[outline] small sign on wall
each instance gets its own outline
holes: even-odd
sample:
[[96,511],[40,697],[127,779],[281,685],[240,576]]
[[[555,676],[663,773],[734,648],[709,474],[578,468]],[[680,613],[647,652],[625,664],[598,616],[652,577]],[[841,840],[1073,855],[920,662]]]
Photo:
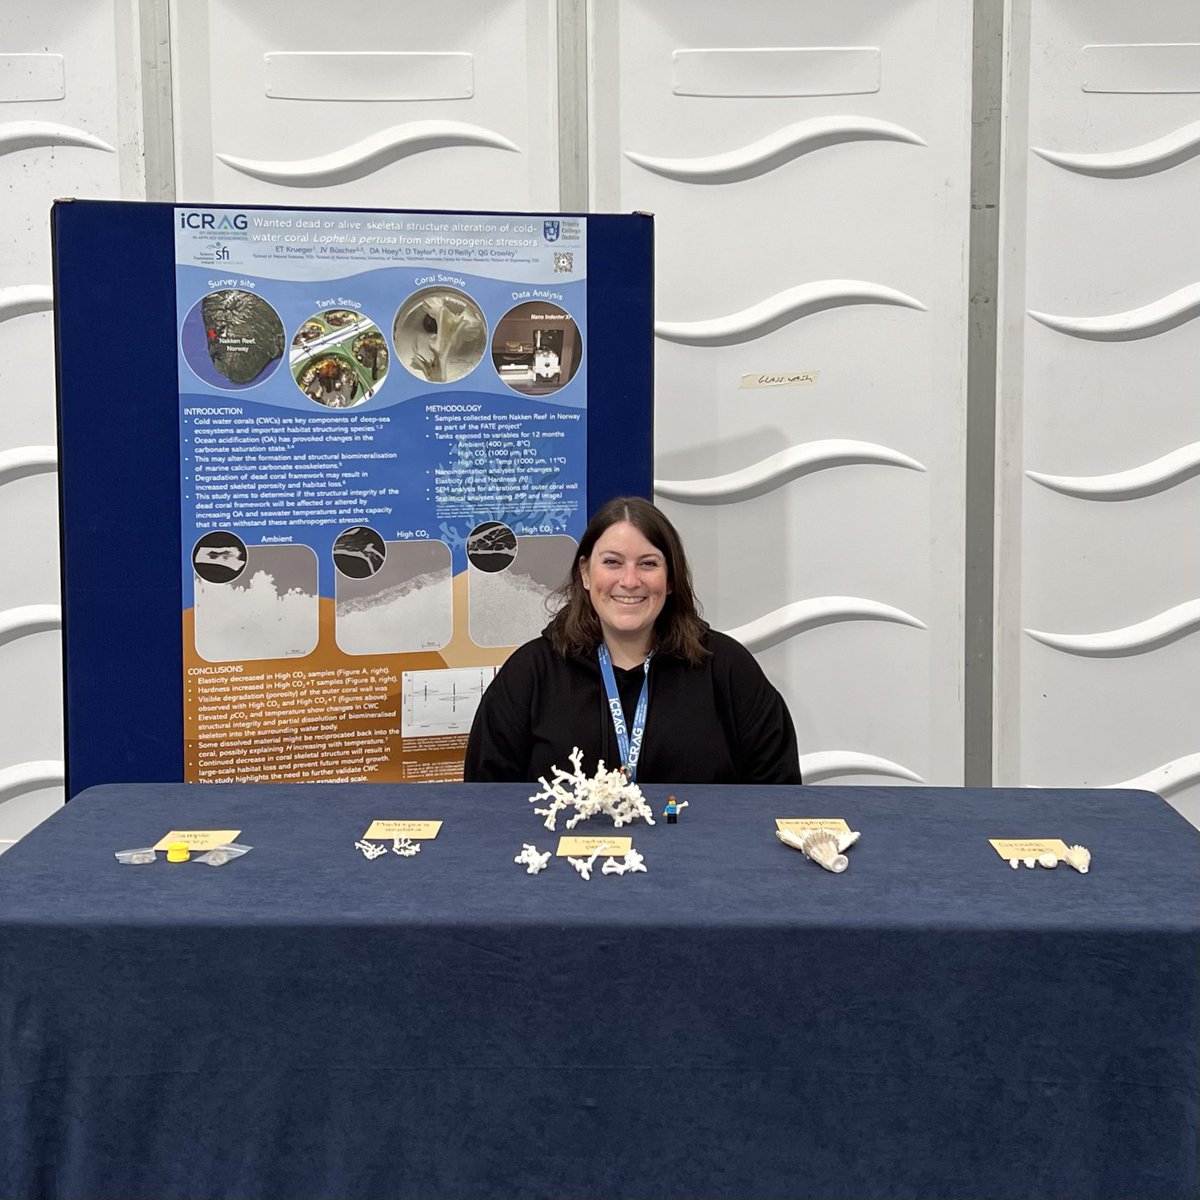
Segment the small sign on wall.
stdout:
[[750,373],[741,375],[739,387],[743,389],[756,389],[794,387],[815,384],[820,376],[818,371],[801,371],[799,372],[769,373]]

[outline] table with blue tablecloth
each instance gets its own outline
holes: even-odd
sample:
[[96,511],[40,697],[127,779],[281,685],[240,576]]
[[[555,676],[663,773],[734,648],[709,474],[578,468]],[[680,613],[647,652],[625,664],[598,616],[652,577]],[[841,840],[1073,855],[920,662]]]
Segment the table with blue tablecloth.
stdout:
[[[67,1198],[747,1197],[1180,1198],[1197,1196],[1200,875],[1196,831],[1160,798],[1145,792],[805,787],[685,787],[680,821],[615,830],[601,817],[573,832],[631,834],[648,871],[583,879],[560,857],[535,876],[513,861],[524,843],[555,847],[523,785],[131,785],[90,788],[0,858],[0,1197]],[[113,851],[152,844],[171,829],[238,829],[252,852],[218,869],[197,863],[120,866]],[[830,874],[775,839],[775,817],[843,818],[862,834],[844,874]],[[988,838],[1059,838],[1091,848],[1092,870],[1009,868]],[[354,846],[373,819],[442,820],[441,832],[414,856],[365,859]],[[658,814],[669,789],[645,788]]]

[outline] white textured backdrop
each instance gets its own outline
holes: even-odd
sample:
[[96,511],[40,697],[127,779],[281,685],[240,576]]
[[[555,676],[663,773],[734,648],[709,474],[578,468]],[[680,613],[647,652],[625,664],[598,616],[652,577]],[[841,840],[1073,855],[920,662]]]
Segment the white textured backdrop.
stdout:
[[1195,230],[1200,194],[1200,7],[1164,0],[1129,5],[1110,0],[1036,0],[1014,7],[1005,164],[1001,379],[1002,408],[996,782],[1061,786],[1143,786],[1159,792],[1200,825],[1200,392],[1200,241]]
[[[817,782],[962,782],[963,492],[971,50],[969,7],[955,0],[870,0],[852,5],[765,3],[741,6],[680,0],[593,2],[593,205],[655,212],[657,237],[656,493],[685,537],[709,620],[749,644],[789,702],[797,727],[806,777]],[[764,375],[797,378],[785,386],[743,387]]]

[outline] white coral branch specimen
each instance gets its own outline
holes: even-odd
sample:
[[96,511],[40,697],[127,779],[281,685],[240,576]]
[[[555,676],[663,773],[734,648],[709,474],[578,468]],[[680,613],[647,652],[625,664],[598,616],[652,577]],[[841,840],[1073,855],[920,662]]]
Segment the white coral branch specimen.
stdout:
[[601,843],[588,859],[568,857],[568,861],[584,880],[589,880],[596,861],[601,854],[607,847],[607,843]]
[[621,861],[612,856],[606,860],[602,868],[602,873],[622,875],[628,872],[647,872],[644,862],[644,857],[635,849],[631,848]]
[[393,839],[392,849],[395,854],[406,857],[412,857],[421,851],[421,843],[415,842],[406,837]]
[[602,814],[611,816],[615,827],[631,823],[640,816],[651,825],[655,824],[651,809],[639,789],[621,769],[606,771],[603,760],[599,762],[596,774],[590,778],[582,772],[582,751],[576,747],[569,756],[573,767],[572,772],[567,772],[556,766],[552,767],[553,782],[548,782],[545,776],[538,778],[544,790],[528,798],[532,804],[545,799],[550,802],[548,808],[535,808],[535,813],[545,817],[545,828],[555,831],[558,812],[574,807],[575,813],[567,820],[566,827],[572,829],[580,822]]
[[536,874],[547,867],[551,854],[550,850],[540,854],[534,844],[523,844],[522,853],[514,858],[514,863],[526,865],[527,869],[526,873],[532,875]]

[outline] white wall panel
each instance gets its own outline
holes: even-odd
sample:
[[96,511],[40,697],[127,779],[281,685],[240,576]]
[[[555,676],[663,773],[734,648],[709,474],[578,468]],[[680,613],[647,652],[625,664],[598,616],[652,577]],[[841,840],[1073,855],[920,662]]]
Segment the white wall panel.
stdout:
[[175,0],[172,9],[173,72],[176,100],[178,194],[181,201],[360,207],[552,209],[558,206],[558,143],[555,61],[555,7],[551,0],[462,0],[443,14],[413,0],[332,10],[323,0]]
[[[55,4],[7,3],[0,12],[0,183],[5,218],[0,231],[0,473],[0,675],[0,846],[18,837],[62,803],[62,720],[55,421],[49,210],[56,197],[115,197],[141,195],[139,99],[135,41],[136,7],[132,0],[59,0]],[[120,262],[103,266],[120,272]]]
[[[866,0],[853,6],[779,2],[740,6],[667,0],[592,3],[593,206],[655,212],[657,245],[656,488],[690,549],[707,618],[750,644],[792,707],[808,776],[851,782],[880,773],[950,784],[962,781],[963,479],[971,51],[969,6],[950,0]],[[816,379],[779,387],[743,387],[743,376],[805,374]]]
[[1200,9],[1184,0],[1148,0],[1136,6],[1112,0],[1034,0],[1013,6],[1006,131],[1001,380],[1003,411],[997,701],[997,782],[1066,786],[1109,785],[1140,778],[1200,824],[1200,483],[1200,414],[1196,378],[1200,347],[1200,241],[1195,234],[1200,192]]

